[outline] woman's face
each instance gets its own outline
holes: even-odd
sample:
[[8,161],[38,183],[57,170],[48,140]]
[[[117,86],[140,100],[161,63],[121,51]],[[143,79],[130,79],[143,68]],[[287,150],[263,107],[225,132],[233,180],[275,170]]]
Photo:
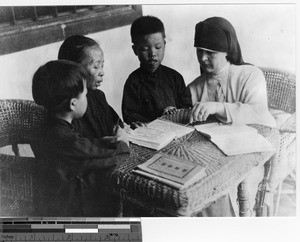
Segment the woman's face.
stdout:
[[81,64],[84,66],[91,77],[90,81],[87,84],[87,88],[90,90],[94,90],[98,88],[103,80],[104,72],[103,67],[104,69],[104,54],[100,47],[99,46],[95,46],[87,49],[86,52],[87,58]]
[[197,46],[197,57],[201,67],[203,70],[203,71],[207,73],[218,74],[228,62],[226,58],[227,54],[226,52],[219,52],[211,51],[206,49],[198,48]]

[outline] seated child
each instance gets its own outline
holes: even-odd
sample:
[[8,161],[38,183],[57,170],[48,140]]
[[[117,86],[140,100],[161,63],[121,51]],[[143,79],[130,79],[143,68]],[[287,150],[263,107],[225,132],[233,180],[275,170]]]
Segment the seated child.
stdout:
[[[57,201],[53,206],[49,205],[48,216],[116,216],[108,210],[113,208],[113,204],[110,204],[109,195],[104,194],[103,182],[108,180],[108,174],[119,165],[126,158],[129,151],[128,144],[123,141],[107,142],[103,139],[91,138],[84,138],[75,131],[72,121],[82,117],[85,113],[87,109],[87,90],[86,85],[89,81],[89,77],[85,69],[79,64],[70,61],[62,60],[57,61],[51,61],[42,66],[35,72],[32,82],[32,92],[34,101],[38,104],[43,106],[47,109],[48,117],[45,132],[45,137],[47,144],[47,155],[53,168],[59,176],[59,181],[58,183],[54,174],[51,181],[57,185],[52,198],[49,193],[49,203],[53,200]],[[112,195],[112,190],[107,193]],[[49,166],[49,173],[52,168]]]
[[126,139],[126,132],[119,127],[124,127],[123,122],[115,111],[107,102],[104,92],[98,89],[103,81],[104,71],[103,72],[104,62],[104,54],[98,43],[94,39],[79,35],[75,35],[67,38],[60,47],[58,55],[58,59],[73,61],[82,65],[86,70],[90,76],[90,78],[87,82],[88,94],[87,92],[88,107],[86,112],[82,118],[73,121],[76,129],[83,137],[96,138],[116,136]]
[[161,64],[164,57],[165,47],[166,43],[165,38],[165,32],[163,24],[158,18],[151,16],[142,16],[133,22],[131,29],[131,37],[133,45],[132,47],[140,62],[140,68],[131,73],[126,82],[124,87],[122,105],[122,113],[125,122],[129,124],[136,123],[136,121],[147,123],[166,113],[173,113],[178,108],[184,108],[192,106],[190,96],[184,95],[186,87],[184,80],[181,74],[174,70]]

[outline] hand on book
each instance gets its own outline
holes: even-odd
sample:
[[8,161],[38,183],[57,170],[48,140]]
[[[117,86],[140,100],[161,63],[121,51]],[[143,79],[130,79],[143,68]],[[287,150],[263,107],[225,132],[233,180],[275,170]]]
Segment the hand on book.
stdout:
[[163,115],[168,114],[175,114],[177,110],[177,108],[172,106],[169,106],[165,108],[163,112]]
[[222,103],[216,102],[198,102],[193,106],[189,119],[189,123],[192,123],[196,121],[206,121],[209,115],[217,114],[221,116],[224,116],[225,110],[224,106]]

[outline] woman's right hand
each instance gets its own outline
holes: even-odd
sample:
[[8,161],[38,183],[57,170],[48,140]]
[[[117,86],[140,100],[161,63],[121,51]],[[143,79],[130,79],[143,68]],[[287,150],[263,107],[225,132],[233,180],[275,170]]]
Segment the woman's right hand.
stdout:
[[224,106],[222,103],[216,102],[197,102],[193,107],[189,118],[189,122],[192,123],[196,121],[206,121],[209,115],[218,114],[222,115],[224,112]]

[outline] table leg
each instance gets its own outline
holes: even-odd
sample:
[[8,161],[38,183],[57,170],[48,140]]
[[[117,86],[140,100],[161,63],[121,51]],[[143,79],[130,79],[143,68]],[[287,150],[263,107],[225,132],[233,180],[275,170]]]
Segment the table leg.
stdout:
[[237,200],[239,205],[239,216],[242,217],[246,217],[251,215],[250,208],[249,193],[247,189],[247,185],[245,180],[243,180],[238,186]]

